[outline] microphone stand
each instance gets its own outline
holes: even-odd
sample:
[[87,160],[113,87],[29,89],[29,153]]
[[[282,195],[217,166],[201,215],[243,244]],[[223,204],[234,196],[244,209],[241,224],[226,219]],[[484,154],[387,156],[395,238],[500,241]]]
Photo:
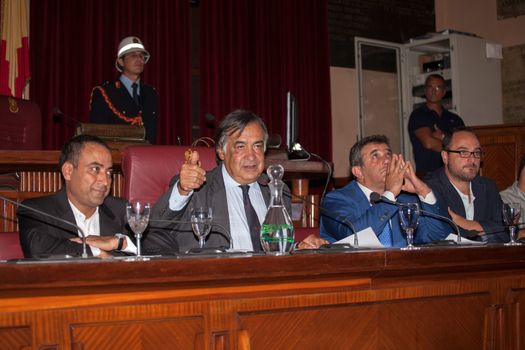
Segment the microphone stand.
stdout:
[[80,232],[82,240],[82,253],[81,258],[88,258],[87,249],[86,236],[84,232],[80,227],[73,223],[61,218],[52,215],[21,203],[10,199],[0,195],[0,200],[2,200],[17,206],[21,207],[38,214],[52,219],[68,225],[75,228]]
[[[461,244],[461,234],[459,228],[455,222],[447,217],[442,215],[437,214],[421,209],[420,208],[419,212],[426,216],[432,217],[439,220],[443,220],[450,224],[454,229],[457,235],[457,239],[456,243],[459,245]],[[370,195],[370,202],[376,203],[382,201],[388,204],[394,205],[398,207],[404,204],[402,204],[391,200],[384,196],[383,196],[376,192],[372,192]]]

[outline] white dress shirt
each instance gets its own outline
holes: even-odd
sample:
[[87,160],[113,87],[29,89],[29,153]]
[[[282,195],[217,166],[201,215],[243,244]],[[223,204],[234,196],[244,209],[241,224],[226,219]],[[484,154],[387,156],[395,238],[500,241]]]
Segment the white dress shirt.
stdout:
[[469,188],[470,195],[466,195],[464,194],[451,182],[452,185],[455,189],[459,195],[461,199],[465,209],[466,217],[464,217],[468,220],[474,220],[474,204],[475,196],[473,195],[472,188],[472,183],[470,183],[470,190]]
[[[230,232],[232,239],[232,245],[234,250],[253,250],[250,233],[244,208],[242,190],[239,183],[234,180],[229,174],[223,164],[221,168],[226,193],[230,228]],[[259,184],[255,182],[250,185],[249,195],[250,200],[257,214],[259,221],[262,223],[266,215],[267,209]],[[169,198],[169,209],[175,211],[182,210],[191,198],[192,192],[186,196],[181,196],[176,183]]]

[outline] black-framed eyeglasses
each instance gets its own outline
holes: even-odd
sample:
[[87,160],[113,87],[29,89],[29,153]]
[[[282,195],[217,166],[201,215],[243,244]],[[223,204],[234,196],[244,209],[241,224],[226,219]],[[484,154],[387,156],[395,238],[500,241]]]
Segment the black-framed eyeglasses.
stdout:
[[475,158],[480,158],[484,157],[485,153],[480,150],[473,151],[461,150],[445,150],[446,152],[459,154],[461,158],[468,158],[471,156],[473,156]]

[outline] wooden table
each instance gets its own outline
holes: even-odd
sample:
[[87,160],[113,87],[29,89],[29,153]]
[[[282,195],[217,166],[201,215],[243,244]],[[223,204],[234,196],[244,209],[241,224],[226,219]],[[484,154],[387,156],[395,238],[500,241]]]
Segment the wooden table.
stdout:
[[0,349],[333,349],[519,349],[525,347],[525,323],[521,318],[525,303],[525,247],[492,247],[427,248],[419,251],[375,250],[344,253],[316,253],[276,257],[269,256],[188,258],[175,257],[142,262],[107,261],[91,260],[80,262],[58,263],[0,264]]

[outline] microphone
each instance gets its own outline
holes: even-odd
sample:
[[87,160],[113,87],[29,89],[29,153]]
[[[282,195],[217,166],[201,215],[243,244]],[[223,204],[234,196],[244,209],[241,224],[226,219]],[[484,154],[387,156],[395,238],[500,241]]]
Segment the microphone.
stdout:
[[206,113],[205,114],[205,123],[208,128],[212,129],[216,129],[217,125],[217,121],[214,115],[208,112]]
[[[12,204],[16,206],[24,208],[32,212],[43,216],[60,222],[75,228],[80,232],[82,240],[82,253],[81,258],[88,258],[86,240],[86,236],[83,230],[78,226],[74,223],[68,221],[59,217],[52,215],[40,210],[18,202],[5,197],[0,195],[0,200],[2,200]],[[34,217],[32,218],[39,219]]]
[[[344,216],[340,216],[336,217],[332,215],[329,211],[320,205],[313,202],[309,201],[302,197],[294,194],[288,191],[283,190],[283,194],[289,198],[293,198],[301,200],[301,202],[307,204],[312,205],[319,209],[322,214],[327,217],[348,227],[349,227],[354,234],[354,241],[353,248],[359,249],[358,237],[357,232],[353,223]],[[260,177],[257,181],[259,185],[264,186],[268,186],[269,180],[267,177]]]
[[[217,223],[213,222],[212,221],[211,225],[219,228],[222,230],[220,230],[215,231],[218,233],[228,240],[229,244],[229,249],[232,250],[233,248],[233,240],[230,233],[229,232],[225,227]],[[152,223],[159,223],[182,224],[186,224],[191,225],[192,223],[191,221],[183,220],[176,220],[154,219],[150,219],[149,222]],[[201,249],[193,249],[192,247],[193,253],[197,252],[201,253],[206,252]],[[165,228],[163,227],[156,227],[159,228]],[[215,249],[217,248],[212,248]]]
[[[436,219],[445,221],[451,225],[454,229],[456,233],[457,237],[456,244],[461,244],[461,235],[460,230],[456,223],[448,217],[437,214],[421,209],[420,208],[419,212],[426,216],[432,217]],[[384,196],[383,196],[376,192],[372,192],[370,195],[370,202],[374,204],[381,201],[393,205],[398,206],[402,206],[403,204],[391,200]],[[475,236],[469,236],[466,238],[472,238]]]
[[275,149],[279,149],[282,143],[282,139],[280,135],[278,134],[269,134],[267,143],[267,147],[270,148]]
[[79,123],[79,121],[75,119],[68,117],[56,106],[54,107],[53,107],[51,111],[53,118],[53,122],[63,124],[71,128],[76,129]]

